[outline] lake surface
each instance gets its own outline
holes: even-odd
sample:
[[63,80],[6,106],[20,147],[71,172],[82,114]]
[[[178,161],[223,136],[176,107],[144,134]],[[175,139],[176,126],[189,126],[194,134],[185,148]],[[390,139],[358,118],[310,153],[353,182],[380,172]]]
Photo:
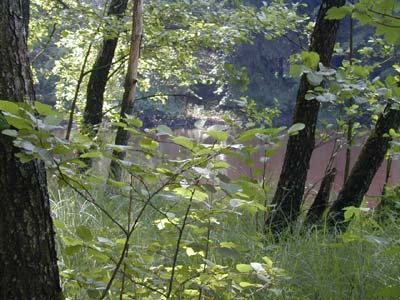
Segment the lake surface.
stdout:
[[[334,146],[333,141],[324,144],[316,148],[313,153],[307,179],[307,189],[311,189],[309,192],[310,196],[316,193],[320,182],[323,176]],[[231,164],[232,169],[228,171],[228,175],[236,178],[242,175],[250,176],[258,169],[263,169],[264,163],[260,161],[261,153],[254,156],[254,167],[249,167],[237,159],[229,157],[223,157],[221,158]],[[271,184],[276,184],[282,168],[286,145],[279,149],[275,155],[268,160],[266,166],[266,177]],[[386,175],[386,162],[385,160],[375,176],[367,194],[368,199],[372,200],[381,195]],[[334,166],[337,170],[333,191],[338,193],[343,184],[345,163],[345,148],[338,151],[335,161]],[[160,151],[173,157],[183,156],[183,152],[179,146],[169,143],[163,143],[161,138]],[[178,129],[173,133],[191,138],[199,142],[203,142],[205,138],[198,129]],[[395,160],[392,164],[392,169],[389,184],[393,185],[399,182],[400,173],[399,170],[399,162]],[[359,154],[363,142],[359,142],[352,150],[352,155],[351,162],[353,165]]]

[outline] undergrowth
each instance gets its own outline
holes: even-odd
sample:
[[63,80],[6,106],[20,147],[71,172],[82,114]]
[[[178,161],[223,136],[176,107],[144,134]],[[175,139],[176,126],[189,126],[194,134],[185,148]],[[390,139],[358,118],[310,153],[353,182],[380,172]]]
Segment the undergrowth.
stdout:
[[[192,294],[185,293],[170,295],[170,299],[307,299],[313,300],[344,299],[396,299],[396,289],[399,285],[400,253],[400,227],[399,222],[387,215],[384,224],[378,224],[371,212],[360,215],[353,223],[348,232],[336,235],[323,228],[315,229],[305,229],[283,235],[280,242],[276,243],[266,239],[261,230],[261,217],[257,225],[254,214],[245,211],[225,212],[220,211],[212,227],[203,226],[195,227],[195,222],[188,224],[189,228],[182,244],[183,248],[179,258],[176,282],[182,284],[181,289],[198,290]],[[104,286],[101,282],[103,276],[108,274],[114,265],[108,257],[113,255],[117,257],[124,239],[123,235],[118,235],[109,222],[94,206],[79,198],[73,190],[56,188],[52,194],[54,214],[59,242],[59,255],[61,272],[67,299],[96,299]],[[156,293],[148,297],[148,288],[158,285],[156,280],[168,282],[169,276],[162,277],[161,273],[169,274],[166,267],[171,261],[176,239],[173,233],[161,229],[156,212],[150,210],[143,218],[141,226],[130,240],[131,250],[128,256],[133,264],[124,270],[138,274],[140,278],[153,277],[137,285],[134,291],[120,299],[164,299]],[[263,268],[270,267],[268,277],[261,286],[254,283],[243,284],[246,276],[256,280],[257,274],[253,277],[248,273],[255,272],[245,267],[253,262],[262,262]],[[211,277],[201,283],[192,277],[200,276],[205,258],[209,263],[208,267],[221,266],[219,272],[214,270]],[[126,208],[120,202],[112,208],[118,218],[122,219],[126,214]],[[85,232],[78,233],[81,228],[90,228],[92,238],[96,237],[96,243],[85,236]],[[223,280],[238,271],[240,280],[227,282]],[[97,199],[101,203],[111,203],[102,193]],[[251,290],[244,298],[241,296],[242,288]],[[119,299],[116,294],[110,293],[105,299]],[[204,258],[207,241],[209,254]],[[202,285],[204,289],[200,298],[198,292]],[[232,289],[231,293],[223,294],[225,290]],[[185,278],[192,283],[185,286]],[[206,239],[208,228],[212,229]],[[115,286],[121,289],[121,282]],[[242,270],[243,274],[237,270],[237,266]],[[89,252],[92,246],[96,249]],[[161,276],[157,280],[154,276]]]
[[[269,201],[273,189],[267,183],[267,161],[281,145],[285,128],[258,127],[253,121],[245,124],[227,119],[225,125],[216,125],[206,128],[204,120],[196,124],[199,134],[206,138],[201,140],[176,135],[169,127],[162,125],[152,129],[142,130],[143,122],[131,115],[117,124],[133,134],[130,145],[126,146],[97,142],[82,134],[75,134],[72,141],[61,140],[52,132],[59,127],[54,117],[58,114],[51,107],[36,102],[35,114],[31,107],[2,101],[7,113],[17,116],[9,119],[13,127],[2,132],[14,137],[14,145],[21,149],[18,155],[22,162],[38,159],[45,161],[48,169],[53,218],[58,242],[58,256],[63,289],[67,300],[84,299],[134,299],[147,300],[160,299],[236,300],[297,299],[395,299],[400,295],[399,260],[400,250],[398,208],[398,191],[388,192],[385,197],[388,209],[382,209],[377,218],[362,208],[347,207],[344,216],[351,225],[347,232],[339,234],[324,228],[302,228],[301,224],[280,236],[279,242],[265,234],[264,219],[270,209]],[[108,173],[108,167],[96,169],[96,160],[115,163],[125,177],[118,178]],[[233,158],[252,170],[249,177],[245,176],[229,163]],[[161,151],[164,143],[177,148],[171,156]],[[304,124],[294,124],[286,133],[295,134],[304,128]],[[125,159],[114,156],[113,152],[127,152]],[[255,156],[264,164],[255,170]],[[46,117],[42,120],[35,117],[37,113]]]

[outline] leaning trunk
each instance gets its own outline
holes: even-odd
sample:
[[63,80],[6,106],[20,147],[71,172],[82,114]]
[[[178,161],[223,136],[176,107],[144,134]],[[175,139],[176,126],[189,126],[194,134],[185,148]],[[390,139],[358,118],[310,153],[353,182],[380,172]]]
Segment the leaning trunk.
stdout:
[[[22,164],[16,156],[19,150],[13,147],[12,138],[0,134],[0,280],[0,300],[56,299],[61,299],[61,291],[59,280],[54,238],[44,164],[38,161]],[[22,8],[20,3],[28,3],[14,0],[1,0],[0,8],[0,99],[12,101],[25,101],[30,102],[34,100],[32,78],[29,66],[25,36],[27,19],[22,17],[27,16],[26,7]]]
[[343,208],[351,206],[359,207],[364,196],[368,190],[372,180],[384,159],[390,145],[391,137],[387,134],[391,128],[396,129],[400,127],[400,110],[392,109],[390,103],[385,109],[384,113],[380,115],[373,131],[372,131],[363,147],[359,156],[349,176],[339,194],[336,200],[329,211],[329,223],[332,225],[338,225],[345,230],[346,224],[339,225],[344,219],[344,213]]
[[324,213],[328,206],[330,194],[332,189],[333,184],[335,180],[336,172],[336,168],[334,168],[327,171],[321,183],[321,185],[313,203],[307,213],[305,220],[306,223],[310,224],[314,224],[319,222],[322,218]]
[[[143,26],[143,0],[134,0],[133,20],[133,24],[131,42],[128,66],[125,81],[125,86],[120,115],[120,119],[122,123],[126,115],[132,114],[135,98],[138,75],[138,67]],[[129,137],[128,131],[121,127],[118,127],[115,143],[117,145],[127,145]],[[113,159],[111,167],[112,176],[117,180],[121,179],[121,169],[118,163]],[[123,160],[125,156],[125,152],[118,152],[114,151],[113,156],[117,159]]]
[[[283,166],[275,195],[272,202],[276,206],[267,218],[266,222],[267,230],[271,230],[274,235],[278,234],[295,220],[299,214],[304,192],[305,183],[309,166],[311,155],[315,145],[315,131],[320,104],[317,100],[306,100],[305,96],[308,90],[312,90],[313,86],[308,81],[305,75],[303,75],[300,82],[293,119],[293,124],[298,123],[303,123],[306,127],[296,135],[290,136],[288,142]],[[312,34],[309,50],[318,53],[320,57],[320,62],[325,66],[329,67],[339,25],[339,20],[326,20],[325,17],[328,10],[333,7],[339,7],[344,5],[345,0],[323,0],[319,10],[314,30]]]
[[[118,40],[118,36],[111,38],[105,36],[102,45],[92,69],[88,83],[86,105],[84,110],[83,121],[89,133],[97,133],[97,128],[102,120],[104,97],[105,88],[108,80],[108,77]],[[119,20],[122,18],[126,9],[128,0],[113,0],[110,5],[107,15],[110,16],[115,16]]]

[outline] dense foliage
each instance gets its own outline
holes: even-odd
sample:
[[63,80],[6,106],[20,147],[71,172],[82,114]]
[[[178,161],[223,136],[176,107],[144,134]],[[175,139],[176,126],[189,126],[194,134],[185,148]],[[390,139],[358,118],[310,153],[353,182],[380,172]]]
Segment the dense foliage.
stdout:
[[[360,0],[329,11],[327,18],[349,20],[350,15],[354,20],[354,44],[343,32],[335,48],[336,56],[329,67],[323,65],[318,54],[304,49],[313,26],[314,9],[320,2],[284,4],[283,0],[269,1],[175,1],[152,0],[145,4],[144,32],[139,67],[138,89],[134,114],[117,119],[123,90],[131,27],[130,7],[122,21],[106,16],[107,1],[32,0],[30,31],[31,56],[39,101],[32,106],[0,99],[0,129],[2,134],[12,138],[15,147],[19,148],[18,157],[24,164],[38,158],[46,162],[63,292],[66,299],[388,299],[400,296],[399,261],[399,188],[387,188],[378,209],[373,210],[363,206],[344,209],[344,222],[350,226],[346,232],[336,232],[323,221],[311,225],[304,223],[304,211],[296,223],[278,238],[269,235],[264,220],[271,207],[270,202],[275,183],[270,177],[268,163],[289,136],[297,135],[305,126],[301,123],[288,125],[299,78],[304,75],[313,88],[307,91],[306,100],[318,100],[322,104],[321,142],[331,139],[329,130],[333,130],[337,147],[346,146],[349,131],[353,140],[357,140],[372,128],[388,103],[397,111],[400,101],[400,67],[398,61],[400,9],[396,0]],[[88,76],[105,33],[120,36],[105,94],[104,121],[95,139],[79,129]],[[65,139],[65,125],[75,99],[77,107],[71,139]],[[385,134],[393,140],[387,159],[398,156],[398,128],[393,128]],[[115,128],[122,128],[131,135],[127,146],[114,144]],[[179,136],[177,118],[194,128],[191,132],[197,136]],[[109,177],[110,161],[124,170],[122,179]],[[124,160],[114,156],[115,151],[127,153]]]

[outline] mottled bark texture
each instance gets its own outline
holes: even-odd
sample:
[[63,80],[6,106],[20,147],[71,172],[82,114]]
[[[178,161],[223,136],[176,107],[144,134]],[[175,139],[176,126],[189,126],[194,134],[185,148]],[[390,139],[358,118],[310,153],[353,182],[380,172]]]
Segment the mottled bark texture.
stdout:
[[[50,206],[47,190],[46,175],[43,163],[38,161],[22,164],[16,156],[18,149],[14,148],[11,138],[0,134],[0,280],[0,300],[29,300],[60,299],[61,295],[54,238],[54,234],[50,212]],[[0,3],[0,99],[14,101],[34,101],[34,95],[31,75],[27,53],[25,34],[26,19],[22,19],[23,11],[28,7],[21,7],[21,3],[27,6],[27,1],[3,0]]]
[[[277,188],[272,203],[275,207],[268,216],[266,220],[266,230],[276,236],[285,228],[297,219],[300,209],[304,192],[305,183],[309,166],[311,155],[315,145],[315,129],[317,121],[320,104],[317,100],[306,100],[305,96],[308,90],[314,89],[309,83],[305,75],[303,75],[300,82],[293,119],[293,123],[303,123],[306,127],[296,135],[290,136],[288,142],[283,165]],[[311,38],[309,50],[318,53],[320,57],[320,62],[325,66],[329,67],[339,25],[339,20],[326,20],[325,17],[328,10],[333,7],[339,7],[345,5],[345,0],[323,0],[319,10],[315,26]]]
[[[92,134],[96,134],[98,125],[102,122],[102,118],[104,98],[104,94],[111,66],[118,40],[118,34],[114,37],[110,38],[110,33],[106,33],[103,39],[102,47],[99,50],[98,55],[92,69],[88,83],[86,104],[84,111],[83,120],[87,131]],[[127,7],[128,0],[112,0],[107,13],[108,16],[115,16],[119,21],[123,17]]]
[[306,217],[305,222],[309,224],[314,224],[320,221],[325,211],[328,207],[329,199],[332,187],[335,179],[336,173],[336,169],[334,168],[327,171],[321,183],[321,185],[313,203],[307,213]]
[[[138,76],[138,68],[143,27],[143,0],[134,0],[133,17],[133,23],[131,41],[129,57],[128,68],[125,79],[125,83],[120,115],[121,123],[123,120],[127,114],[132,114],[135,99]],[[118,127],[115,142],[116,145],[127,145],[129,137],[128,131],[121,127]],[[111,164],[111,174],[115,179],[120,180],[121,178],[121,169],[118,163],[114,159]],[[119,159],[124,159],[126,153],[114,151],[113,156]]]
[[344,230],[348,224],[341,223],[344,219],[344,208],[351,206],[359,207],[366,192],[367,192],[372,180],[384,159],[386,153],[390,145],[391,137],[387,134],[391,128],[396,129],[400,128],[400,110],[392,109],[390,103],[385,109],[378,119],[374,129],[369,136],[363,147],[359,156],[349,176],[341,190],[336,200],[330,208],[328,219],[330,225],[337,225],[339,229]]

